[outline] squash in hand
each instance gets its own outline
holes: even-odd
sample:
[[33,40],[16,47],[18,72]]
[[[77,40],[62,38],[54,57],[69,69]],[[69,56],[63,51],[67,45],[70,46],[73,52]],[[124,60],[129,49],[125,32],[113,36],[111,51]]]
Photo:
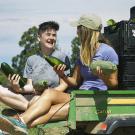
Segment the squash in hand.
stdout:
[[48,86],[48,82],[45,80],[41,80],[43,81],[38,81],[37,83],[33,84],[35,90],[37,94],[42,94],[42,93]]
[[44,55],[45,60],[53,67],[56,65],[62,64],[66,65],[65,71],[66,70],[68,70],[70,68],[69,65],[68,65],[59,59],[53,56],[48,56]]
[[97,68],[98,65],[102,70],[104,74],[110,74],[115,71],[117,70],[117,65],[116,65],[109,61],[99,60],[95,60],[97,61],[93,61],[90,65],[90,70],[91,68],[92,72],[95,72]]
[[[13,74],[17,74],[19,73],[15,72],[15,70],[10,67],[7,63],[3,62],[2,64],[1,62],[1,69],[4,74],[8,77],[10,73],[12,77]],[[27,83],[27,79],[22,77],[23,76],[20,76],[20,80],[19,83],[20,87],[25,87],[23,86]]]

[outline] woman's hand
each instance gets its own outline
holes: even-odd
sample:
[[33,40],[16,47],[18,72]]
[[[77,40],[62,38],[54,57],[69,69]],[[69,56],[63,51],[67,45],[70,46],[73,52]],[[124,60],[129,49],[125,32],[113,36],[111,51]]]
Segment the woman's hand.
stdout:
[[103,75],[103,72],[101,68],[99,67],[101,66],[97,66],[96,69],[97,70],[93,72],[94,74],[95,75],[102,79]]
[[100,66],[97,66],[96,68],[96,72],[95,70],[94,75],[98,76],[100,79],[105,80],[110,76],[108,75],[103,73],[103,71]]
[[11,86],[16,93],[19,93],[20,91],[20,87],[19,83],[20,77],[18,74],[13,74],[11,77],[11,74],[9,74],[8,79],[11,85]]
[[53,70],[54,68],[54,70],[59,76],[60,77],[62,78],[65,77],[64,71],[66,67],[67,66],[63,64],[59,64],[59,65],[54,66]]
[[117,87],[118,83],[118,78],[117,80],[118,76],[117,78],[118,74],[117,71],[115,71],[110,74],[104,74],[101,68],[99,67],[101,66],[97,66],[96,71],[93,73],[96,75],[105,82],[106,85],[112,88],[115,87]]

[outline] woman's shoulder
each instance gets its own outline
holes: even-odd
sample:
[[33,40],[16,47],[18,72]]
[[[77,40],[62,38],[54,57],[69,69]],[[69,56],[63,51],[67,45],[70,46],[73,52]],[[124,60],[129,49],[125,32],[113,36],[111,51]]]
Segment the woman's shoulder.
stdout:
[[103,52],[115,52],[114,48],[111,46],[107,44],[103,43],[101,43],[100,48]]
[[113,48],[111,46],[105,43],[100,43],[100,47],[103,48]]
[[116,64],[118,64],[118,55],[114,49],[114,48],[106,44],[102,44],[101,50],[100,51],[102,55],[103,59],[112,61]]

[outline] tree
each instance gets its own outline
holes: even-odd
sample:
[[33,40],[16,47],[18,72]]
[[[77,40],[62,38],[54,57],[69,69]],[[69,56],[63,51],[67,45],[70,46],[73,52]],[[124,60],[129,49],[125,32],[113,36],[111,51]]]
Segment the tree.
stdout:
[[1,69],[0,68],[0,85],[7,86],[8,86],[8,80],[6,76],[2,73]]
[[110,19],[106,21],[108,28],[110,32],[111,33],[115,32],[118,28],[117,26],[117,22],[113,19]]
[[39,52],[40,48],[39,50],[39,42],[37,38],[37,34],[38,30],[37,27],[33,26],[33,27],[28,29],[28,31],[25,31],[21,37],[21,41],[20,39],[19,44],[20,47],[24,47],[24,48],[21,52],[21,53],[17,55],[12,58],[12,65],[15,70],[19,73],[22,74],[24,69],[25,64],[28,57]]
[[76,61],[79,56],[79,51],[80,53],[79,49],[80,51],[80,43],[78,37],[76,37],[72,40],[71,44],[72,43],[71,47],[72,47],[71,62],[72,67],[74,67]]

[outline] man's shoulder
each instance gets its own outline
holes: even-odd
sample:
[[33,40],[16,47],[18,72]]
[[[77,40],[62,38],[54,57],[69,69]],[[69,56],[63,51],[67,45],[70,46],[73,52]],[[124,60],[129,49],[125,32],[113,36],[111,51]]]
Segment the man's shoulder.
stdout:
[[33,59],[41,57],[40,56],[36,54],[29,56],[28,59]]
[[65,57],[63,58],[67,57],[66,53],[65,53],[62,51],[58,49],[57,48],[53,54],[55,57],[61,57],[59,58]]
[[41,56],[40,56],[36,54],[29,56],[27,60],[30,61],[35,61],[41,59]]

